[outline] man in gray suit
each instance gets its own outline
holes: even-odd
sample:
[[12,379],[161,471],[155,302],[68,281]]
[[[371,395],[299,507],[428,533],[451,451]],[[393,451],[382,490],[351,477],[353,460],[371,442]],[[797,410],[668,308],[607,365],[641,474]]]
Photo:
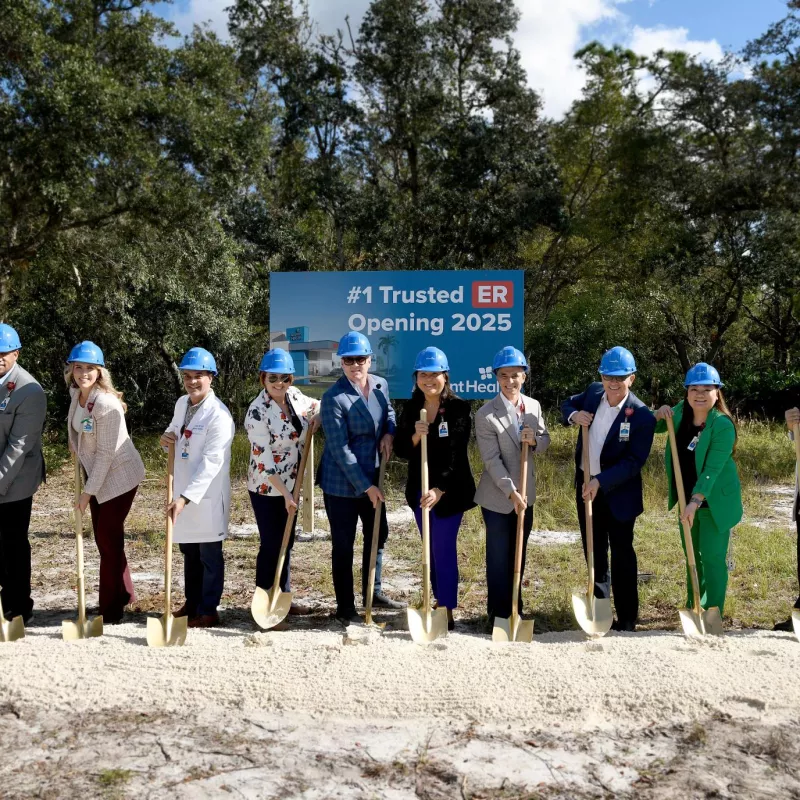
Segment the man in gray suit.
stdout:
[[[533,453],[540,455],[549,447],[550,439],[539,402],[521,392],[529,371],[526,359],[518,349],[508,346],[494,356],[493,367],[501,391],[494,399],[487,402],[475,415],[476,437],[484,468],[474,499],[480,507],[486,527],[487,631],[491,630],[494,617],[507,618],[511,615],[516,542],[517,514],[523,514],[523,546],[522,571],[524,575],[526,549],[533,522],[533,505],[536,495]],[[527,487],[525,498],[519,490],[522,443],[529,443]],[[520,591],[518,611],[522,614],[522,599]]]
[[10,326],[0,323],[0,581],[3,609],[7,617],[22,616],[26,624],[32,615],[33,603],[31,596],[31,550],[28,537],[33,495],[44,479],[45,471],[42,450],[42,432],[46,415],[46,396],[38,382],[17,363],[21,344],[17,332]]

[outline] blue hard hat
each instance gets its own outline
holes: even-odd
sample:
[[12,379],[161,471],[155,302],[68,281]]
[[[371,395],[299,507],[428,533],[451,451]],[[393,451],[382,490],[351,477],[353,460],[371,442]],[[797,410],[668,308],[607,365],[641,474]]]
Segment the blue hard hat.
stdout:
[[510,367],[523,367],[526,373],[529,369],[527,361],[523,353],[517,349],[511,346],[506,346],[496,353],[493,359],[492,368],[495,373],[499,368]]
[[0,352],[10,352],[21,349],[22,346],[17,331],[9,325],[0,323]]
[[432,346],[428,346],[417,354],[414,367],[414,372],[424,371],[425,372],[448,372],[450,368],[445,353],[441,350]]
[[280,348],[275,348],[266,352],[262,358],[260,363],[259,370],[263,372],[279,374],[294,374],[295,368],[292,356],[286,351]]
[[602,357],[598,371],[601,375],[620,376],[626,376],[636,372],[636,366],[634,358],[631,352],[625,348],[620,346],[616,346],[605,352]]
[[215,360],[212,354],[204,348],[196,347],[192,347],[184,356],[179,366],[180,370],[187,370],[206,371],[210,372],[215,376],[218,374]]
[[367,337],[360,333],[351,331],[340,339],[337,351],[337,355],[341,357],[364,356],[372,355],[373,353],[370,343]]
[[695,385],[711,385],[720,387],[725,385],[721,382],[719,373],[715,367],[704,362],[700,362],[689,369],[686,375],[684,386],[687,387]]
[[102,351],[97,345],[92,342],[87,340],[79,343],[72,348],[66,362],[68,364],[78,362],[105,367],[104,355]]

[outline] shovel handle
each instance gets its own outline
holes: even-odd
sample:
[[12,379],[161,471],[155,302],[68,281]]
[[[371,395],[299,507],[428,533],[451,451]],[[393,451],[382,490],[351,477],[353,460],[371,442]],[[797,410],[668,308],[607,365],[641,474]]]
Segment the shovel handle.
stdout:
[[[171,513],[168,512],[166,516],[165,566],[165,612],[168,617],[171,615],[172,569],[173,531],[174,526]],[[174,475],[175,443],[171,441],[168,445],[168,462],[166,491],[167,507],[173,502],[174,486]]]
[[[673,473],[675,480],[681,518],[687,505],[679,458],[673,419],[669,415],[666,419],[671,452]],[[691,532],[691,528],[687,522],[681,519],[688,563],[694,598],[694,610],[700,614],[699,581]]]
[[78,506],[82,490],[82,482],[81,465],[78,455],[74,452],[73,457],[74,479],[74,525],[76,541],[77,580],[78,600],[78,616],[79,624],[83,626],[86,618],[85,597],[85,583],[83,537],[83,515]]
[[[592,501],[589,497],[584,499],[585,513],[586,543],[588,574],[587,597],[594,597],[595,576],[593,542],[593,516]],[[587,488],[591,479],[590,472],[590,438],[588,426],[581,426],[582,444],[583,486]]]
[[796,423],[793,427],[793,434],[796,454],[797,468],[799,474],[800,472],[800,423]]
[[[365,616],[366,623],[370,624],[372,620],[372,607],[374,592],[376,572],[376,567],[382,508],[383,503],[379,500],[374,509],[374,518],[370,554],[370,560],[366,601]],[[387,463],[385,454],[381,454],[381,458],[378,481],[378,489],[382,493]]]
[[296,515],[305,472],[311,448],[312,435],[309,430],[304,446],[292,494],[295,505],[288,512],[282,540],[275,574],[272,587],[273,590],[280,586],[280,576],[282,571],[294,521]]
[[[521,589],[521,577],[524,536],[524,522],[525,510],[518,510],[517,516],[516,544],[512,604],[512,618],[518,616],[518,600]],[[527,500],[527,487],[529,444],[525,441],[522,445],[519,490],[521,496]]]
[[[422,507],[421,511],[423,547],[423,609],[426,615],[430,613],[430,508]],[[421,449],[421,488],[422,496],[427,495],[429,488],[428,460],[427,449],[427,435],[423,434],[420,439]],[[420,421],[427,423],[427,411],[423,408],[420,412]]]

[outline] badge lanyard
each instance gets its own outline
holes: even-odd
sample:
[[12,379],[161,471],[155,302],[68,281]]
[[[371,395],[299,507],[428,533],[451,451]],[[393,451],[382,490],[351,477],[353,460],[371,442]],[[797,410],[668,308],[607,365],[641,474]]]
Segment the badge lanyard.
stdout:
[[192,435],[192,431],[186,427],[183,431],[183,440],[181,454],[181,460],[188,460],[189,456],[189,441]]
[[520,407],[518,417],[518,433],[521,439],[522,432],[525,425],[524,421],[525,409],[524,403],[520,399]]
[[4,412],[8,406],[13,392],[16,386],[16,382],[11,381],[7,383],[7,387],[8,393],[0,405],[0,412]]
[[89,434],[94,434],[94,420],[92,416],[92,412],[95,404],[93,400],[92,402],[87,403],[86,410],[88,415],[81,420],[82,433]]
[[438,413],[441,417],[441,421],[438,428],[438,434],[440,438],[445,438],[449,436],[448,425],[447,421],[444,418],[445,408],[440,406]]
[[700,430],[693,438],[688,445],[687,449],[692,452],[695,450],[699,442],[699,439],[706,424],[703,424],[700,429]]
[[625,415],[625,422],[620,423],[619,438],[619,442],[627,442],[630,440],[631,424],[629,420],[633,415],[634,409],[630,408],[626,408],[624,413]]

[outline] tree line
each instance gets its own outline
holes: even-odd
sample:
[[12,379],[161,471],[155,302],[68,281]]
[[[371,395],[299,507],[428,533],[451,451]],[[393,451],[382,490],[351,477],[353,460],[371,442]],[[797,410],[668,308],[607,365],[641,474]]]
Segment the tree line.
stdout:
[[548,405],[592,380],[601,351],[620,342],[635,352],[640,365],[639,395],[654,402],[679,397],[684,370],[701,359],[718,365],[734,405],[742,412],[775,415],[798,400],[800,376],[800,0],[788,1],[785,18],[720,63],[702,62],[682,52],[662,52],[650,57],[593,42],[576,54],[587,79],[583,93],[562,120],[546,119],[538,94],[529,87],[512,39],[520,15],[513,0],[373,0],[357,31],[346,18],[336,35],[320,34],[304,7],[287,0],[232,0],[226,41],[202,26],[183,38],[146,0],[17,0],[0,9],[0,314],[24,339],[24,364],[48,387],[54,412],[64,412],[63,359],[73,343],[89,336],[102,347],[138,423],[161,425],[180,389],[176,360],[192,345],[206,346],[218,357],[222,395],[238,410],[255,391],[255,368],[268,343],[269,274],[274,271],[519,268],[526,271],[526,350],[531,357],[534,391]]

